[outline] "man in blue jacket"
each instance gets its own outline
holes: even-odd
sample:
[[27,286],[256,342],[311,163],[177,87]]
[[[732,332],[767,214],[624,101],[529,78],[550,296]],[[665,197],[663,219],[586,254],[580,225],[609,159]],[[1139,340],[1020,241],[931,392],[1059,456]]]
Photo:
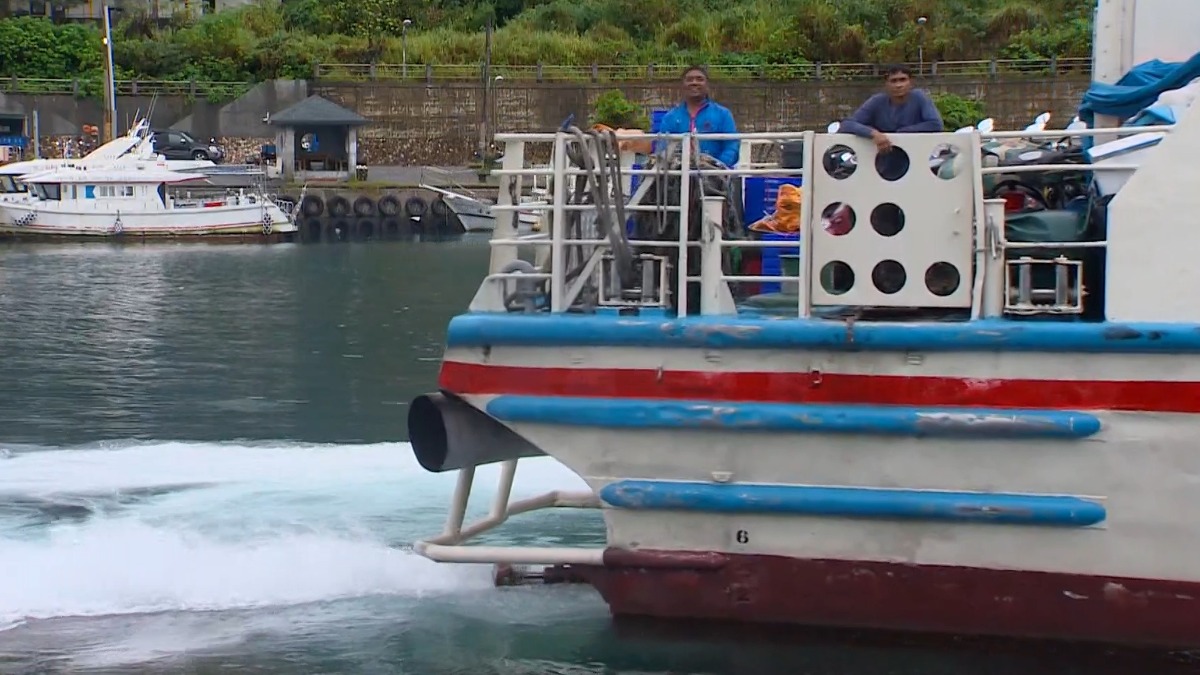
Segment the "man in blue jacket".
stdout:
[[[689,66],[682,75],[683,102],[665,114],[655,132],[670,134],[683,134],[693,132],[699,134],[738,133],[732,113],[728,109],[712,100],[709,95],[707,70],[701,66]],[[730,169],[738,162],[740,151],[740,142],[736,140],[704,140],[702,136],[699,142],[699,151],[719,161]]]
[[893,147],[887,133],[935,133],[944,131],[943,119],[928,94],[921,90],[914,90],[910,70],[901,64],[887,68],[885,75],[885,91],[872,96],[849,118],[841,122],[840,131],[871,139],[882,154]]

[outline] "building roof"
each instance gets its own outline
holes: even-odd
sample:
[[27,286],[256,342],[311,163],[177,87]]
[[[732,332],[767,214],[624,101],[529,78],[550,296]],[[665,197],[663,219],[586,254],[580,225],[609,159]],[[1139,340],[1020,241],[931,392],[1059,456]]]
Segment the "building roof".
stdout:
[[324,126],[357,126],[368,124],[370,120],[353,111],[336,104],[318,95],[313,95],[277,113],[270,116],[270,124],[282,126],[303,126],[307,125]]

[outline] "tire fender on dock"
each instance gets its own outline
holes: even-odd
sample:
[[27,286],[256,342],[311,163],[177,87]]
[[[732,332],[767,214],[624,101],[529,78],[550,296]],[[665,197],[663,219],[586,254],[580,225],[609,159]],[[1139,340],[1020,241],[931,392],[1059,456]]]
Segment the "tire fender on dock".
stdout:
[[401,207],[399,200],[393,195],[386,195],[378,201],[377,208],[382,215],[386,217],[394,217],[400,213]]
[[412,237],[413,233],[412,223],[406,219],[399,219],[394,218],[383,221],[381,225],[382,229],[381,234],[385,234],[389,239],[406,239]]
[[336,218],[344,218],[350,213],[351,207],[349,200],[342,196],[338,195],[330,199],[327,203],[327,209],[331,217]]
[[313,195],[307,195],[300,206],[302,214],[309,217],[318,217],[324,214],[325,208],[324,200],[320,197]]
[[356,216],[363,218],[375,215],[376,207],[375,203],[369,196],[360,196],[353,202],[353,211]]
[[429,206],[425,199],[418,196],[413,196],[406,200],[404,204],[404,210],[406,215],[410,217],[422,217],[428,212]]
[[307,241],[318,242],[322,240],[322,236],[323,222],[318,218],[308,218],[304,223],[304,228],[301,234],[301,239]]

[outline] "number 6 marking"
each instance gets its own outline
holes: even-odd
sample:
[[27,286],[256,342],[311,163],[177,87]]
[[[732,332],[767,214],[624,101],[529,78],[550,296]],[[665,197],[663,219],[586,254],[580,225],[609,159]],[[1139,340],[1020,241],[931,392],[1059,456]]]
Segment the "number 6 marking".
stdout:
[[735,536],[736,542],[740,544],[747,544],[749,541],[749,536],[747,530],[738,530]]

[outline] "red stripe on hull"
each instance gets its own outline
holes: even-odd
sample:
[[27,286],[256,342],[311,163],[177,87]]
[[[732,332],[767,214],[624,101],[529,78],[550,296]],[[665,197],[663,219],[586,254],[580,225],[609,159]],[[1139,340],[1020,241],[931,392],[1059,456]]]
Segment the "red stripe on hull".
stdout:
[[[640,616],[667,619],[695,619],[926,632],[930,633],[1078,641],[1174,648],[1200,648],[1200,584],[1196,583],[895,563],[799,559],[760,555],[730,555],[659,551],[607,550],[604,566],[572,566],[572,570],[597,588],[615,616]],[[696,559],[714,555],[723,557],[722,565],[693,565]]]
[[513,367],[445,361],[438,382],[442,389],[460,394],[488,394],[708,400],[789,403],[825,403],[936,406],[976,406],[1012,408],[1047,408],[1200,413],[1200,382],[990,379],[821,373],[669,371],[617,369]]

